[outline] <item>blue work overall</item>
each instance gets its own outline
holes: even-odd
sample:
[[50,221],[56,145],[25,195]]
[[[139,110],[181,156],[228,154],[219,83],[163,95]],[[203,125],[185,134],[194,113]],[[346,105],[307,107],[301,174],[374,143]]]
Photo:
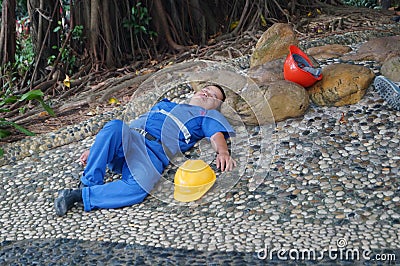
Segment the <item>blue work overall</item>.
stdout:
[[[82,189],[82,194],[85,211],[101,208],[116,208],[128,206],[142,202],[159,180],[163,171],[170,161],[166,154],[166,149],[175,154],[179,151],[184,152],[194,146],[197,141],[205,137],[209,138],[217,132],[222,132],[227,137],[234,135],[234,131],[222,114],[215,110],[206,110],[200,107],[186,104],[177,104],[164,99],[153,107],[150,111],[132,122],[129,126],[118,119],[108,122],[98,134],[90,152],[86,167],[81,180],[83,184],[87,186]],[[122,179],[104,184],[105,171],[107,166],[114,172],[122,174]],[[133,128],[139,128],[148,132],[158,140],[151,142]],[[185,130],[181,130],[184,124]]]
[[[123,122],[119,120],[112,120],[106,124],[96,137],[95,141],[90,150],[88,161],[81,180],[83,184],[87,186],[82,189],[82,194],[84,205],[84,210],[89,211],[93,209],[104,208],[116,208],[133,205],[142,202],[149,193],[140,186],[132,174],[125,159],[123,147]],[[156,183],[163,169],[160,163],[153,165],[158,165],[157,173],[154,169],[149,169],[148,163],[141,166],[140,161],[135,163],[137,164],[137,168],[141,170],[150,171],[155,179],[153,183]],[[131,132],[136,144],[137,152],[141,153],[146,152],[143,136],[135,132]],[[112,171],[116,173],[122,174],[121,179],[112,182],[104,183],[105,170],[107,166]],[[157,161],[153,153],[149,152],[149,156],[153,161]],[[146,177],[151,178],[147,173]]]

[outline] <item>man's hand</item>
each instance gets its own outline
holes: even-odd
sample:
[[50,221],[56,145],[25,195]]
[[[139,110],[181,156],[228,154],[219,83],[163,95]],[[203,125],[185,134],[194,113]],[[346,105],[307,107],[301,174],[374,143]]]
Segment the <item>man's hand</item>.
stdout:
[[234,166],[235,168],[237,164],[236,162],[229,154],[229,152],[225,152],[227,153],[218,153],[216,158],[216,162],[217,168],[218,168],[222,171],[229,171],[233,170]]
[[217,153],[216,163],[217,167],[218,168],[222,171],[231,171],[235,166],[236,168],[236,161],[230,156],[225,138],[222,132],[217,132],[210,138],[212,146]]
[[79,162],[83,164],[85,166],[87,164],[87,160],[89,156],[90,151],[88,150],[87,150],[83,152],[79,159]]

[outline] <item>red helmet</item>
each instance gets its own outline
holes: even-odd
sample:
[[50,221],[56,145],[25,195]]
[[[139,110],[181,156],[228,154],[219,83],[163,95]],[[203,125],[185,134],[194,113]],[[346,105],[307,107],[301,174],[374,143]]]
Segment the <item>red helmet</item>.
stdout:
[[312,69],[314,68],[310,60],[307,55],[296,46],[291,44],[289,47],[289,54],[286,59],[284,63],[284,76],[285,80],[291,81],[296,83],[304,87],[309,87],[313,85],[317,81],[322,79],[322,76],[319,72],[317,76],[303,69],[306,68]]

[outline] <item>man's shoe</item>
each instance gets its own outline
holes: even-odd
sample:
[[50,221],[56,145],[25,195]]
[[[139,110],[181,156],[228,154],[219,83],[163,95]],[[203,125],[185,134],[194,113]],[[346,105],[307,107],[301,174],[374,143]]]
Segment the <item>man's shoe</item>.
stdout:
[[375,78],[374,83],[375,89],[382,98],[387,101],[387,103],[395,109],[395,110],[400,111],[400,88],[395,83],[388,79],[383,76],[379,76]]
[[81,189],[85,188],[83,187],[89,187],[86,185],[81,181],[80,180],[78,188]]
[[67,212],[69,210],[73,207],[75,203],[79,201],[79,197],[78,193],[81,193],[80,190],[64,189],[66,190],[61,190],[58,192],[58,196],[54,203],[56,214],[59,216],[64,216]]
[[394,16],[396,17],[392,17],[392,20],[396,22],[400,22],[400,16]]

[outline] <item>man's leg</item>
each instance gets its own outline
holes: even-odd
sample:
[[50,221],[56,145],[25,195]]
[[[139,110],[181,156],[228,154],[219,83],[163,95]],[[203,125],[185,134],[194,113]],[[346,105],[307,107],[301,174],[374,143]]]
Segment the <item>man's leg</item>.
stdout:
[[105,125],[99,132],[96,137],[95,141],[90,150],[87,165],[85,168],[81,181],[85,186],[100,185],[104,183],[104,178],[107,165],[108,164],[112,165],[113,170],[118,170],[122,165],[124,161],[124,157],[122,143],[122,130],[123,122],[120,120],[112,120]]
[[118,180],[108,183],[100,185],[95,185],[74,190],[71,189],[59,191],[59,196],[55,201],[55,208],[57,216],[63,216],[73,207],[76,202],[83,202],[85,211],[90,211],[94,209],[105,208],[105,209],[125,207],[142,202],[148,194],[137,182],[130,172],[126,162],[125,162],[122,169],[122,180]]
[[[95,142],[91,148],[86,168],[85,168],[84,173],[81,179],[82,184],[87,186],[100,185],[104,183],[104,177],[107,164],[115,171],[121,173],[123,164],[125,163],[122,144],[122,130],[123,122],[119,120],[112,120],[105,125],[96,136]],[[74,190],[70,189],[59,190],[57,199],[55,201],[55,211],[58,216],[62,216],[78,202],[82,202],[82,190],[78,189]]]
[[128,167],[125,162],[122,169],[122,179],[101,185],[97,185],[89,187],[82,188],[82,195],[84,206],[84,211],[90,211],[94,209],[105,208],[107,209],[112,208],[118,208],[128,206],[142,202],[148,194],[136,181],[130,172]]

